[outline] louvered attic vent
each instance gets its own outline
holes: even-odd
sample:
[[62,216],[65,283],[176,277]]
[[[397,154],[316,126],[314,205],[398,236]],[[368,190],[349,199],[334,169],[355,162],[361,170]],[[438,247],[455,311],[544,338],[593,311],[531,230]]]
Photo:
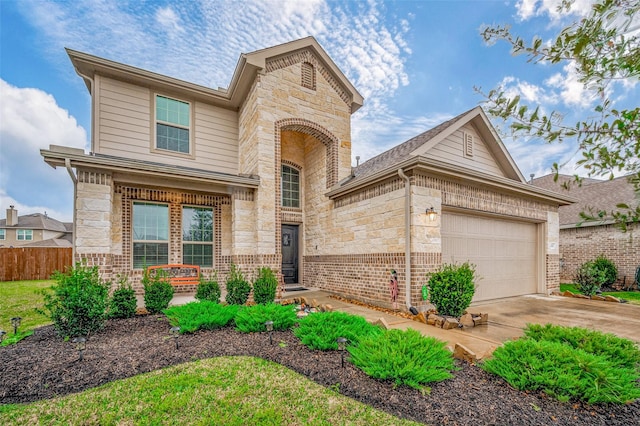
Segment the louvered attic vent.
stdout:
[[301,69],[301,86],[314,90],[316,89],[315,70],[313,65],[307,62],[303,62]]
[[465,157],[473,157],[474,146],[474,138],[472,134],[468,133],[463,133],[463,142],[464,146],[463,148]]

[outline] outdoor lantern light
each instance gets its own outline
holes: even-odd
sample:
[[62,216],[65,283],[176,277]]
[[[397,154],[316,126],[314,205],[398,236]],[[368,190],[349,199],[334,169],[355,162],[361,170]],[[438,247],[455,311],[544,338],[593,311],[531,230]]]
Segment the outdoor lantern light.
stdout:
[[14,328],[14,334],[17,334],[17,330],[20,325],[22,318],[20,317],[14,317],[10,319],[11,323],[11,324]]
[[435,221],[436,217],[437,217],[437,213],[433,207],[431,207],[426,210],[427,217],[428,217],[430,221]]
[[337,337],[336,341],[338,345],[338,350],[340,351],[341,355],[341,365],[343,369],[344,367],[344,352],[346,347],[347,339],[343,337]]
[[270,344],[272,344],[272,337],[273,325],[273,321],[269,320],[270,321],[266,321],[265,324],[266,328],[269,333],[269,336]]
[[6,332],[4,330],[0,330],[0,344],[3,340],[5,334],[6,336]]
[[76,349],[78,350],[79,354],[79,360],[82,361],[83,359],[83,353],[86,347],[86,338],[81,336],[73,339],[72,342],[76,344]]
[[176,326],[175,326],[170,329],[175,341],[176,349],[180,348],[179,347],[178,339],[180,330],[180,327]]

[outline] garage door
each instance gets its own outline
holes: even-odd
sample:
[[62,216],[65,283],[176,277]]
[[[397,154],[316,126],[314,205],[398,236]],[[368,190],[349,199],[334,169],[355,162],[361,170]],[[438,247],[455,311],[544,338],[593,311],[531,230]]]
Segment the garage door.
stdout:
[[528,294],[537,293],[537,239],[536,224],[461,214],[444,212],[442,216],[442,263],[462,263],[467,261],[476,265],[477,287],[473,301],[479,301]]

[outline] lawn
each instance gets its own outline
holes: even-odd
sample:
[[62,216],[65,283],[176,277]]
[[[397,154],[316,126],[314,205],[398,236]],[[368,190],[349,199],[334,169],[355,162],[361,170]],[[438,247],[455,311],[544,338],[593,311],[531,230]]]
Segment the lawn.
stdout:
[[33,281],[24,281],[0,282],[0,329],[5,331],[10,335],[14,332],[9,318],[21,316],[22,320],[19,331],[24,332],[28,331],[40,326],[49,324],[50,322],[48,318],[36,312],[36,308],[43,308],[43,295],[39,292],[50,287],[55,283],[51,280],[37,280]]
[[[630,304],[640,305],[640,291],[618,291],[616,292],[603,292],[602,295],[610,295],[619,298],[627,300]],[[576,284],[570,284],[566,283],[560,285],[560,291],[563,292],[567,290],[571,291],[573,293],[579,293],[578,289]]]
[[52,425],[83,424],[217,424],[234,425],[257,424],[266,425],[295,424],[412,425],[419,424],[401,419],[341,395],[334,390],[325,388],[278,364],[258,358],[246,357],[221,357],[187,363],[118,381],[80,393],[24,405],[0,405],[0,424],[30,424],[36,419],[39,423]]

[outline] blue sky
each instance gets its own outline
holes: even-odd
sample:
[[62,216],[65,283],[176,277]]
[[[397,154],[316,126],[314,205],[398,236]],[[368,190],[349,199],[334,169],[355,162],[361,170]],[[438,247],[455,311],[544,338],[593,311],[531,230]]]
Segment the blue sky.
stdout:
[[[23,214],[47,211],[50,216],[67,221],[72,220],[72,182],[64,169],[54,170],[43,162],[38,150],[54,144],[88,149],[90,134],[90,96],[81,78],[77,76],[65,52],[66,47],[211,87],[227,87],[240,54],[311,35],[316,38],[365,98],[365,105],[352,117],[352,155],[365,160],[479,104],[483,99],[472,89],[477,85],[488,91],[500,84],[513,93],[520,93],[529,101],[542,103],[544,108],[566,111],[569,118],[588,115],[594,99],[576,80],[570,67],[527,64],[525,57],[512,57],[505,42],[487,47],[479,36],[483,25],[510,24],[516,33],[528,39],[536,34],[548,40],[567,24],[588,12],[591,0],[578,0],[570,14],[559,15],[555,9],[560,0],[390,1],[261,0],[239,1],[140,1],[136,0],[30,1],[0,0],[0,218],[11,203]],[[538,141],[503,139],[524,175],[549,173],[552,162],[567,163],[566,171],[571,172],[576,150],[571,144],[545,145]],[[638,85],[628,85],[616,95],[624,99],[639,99]]]

